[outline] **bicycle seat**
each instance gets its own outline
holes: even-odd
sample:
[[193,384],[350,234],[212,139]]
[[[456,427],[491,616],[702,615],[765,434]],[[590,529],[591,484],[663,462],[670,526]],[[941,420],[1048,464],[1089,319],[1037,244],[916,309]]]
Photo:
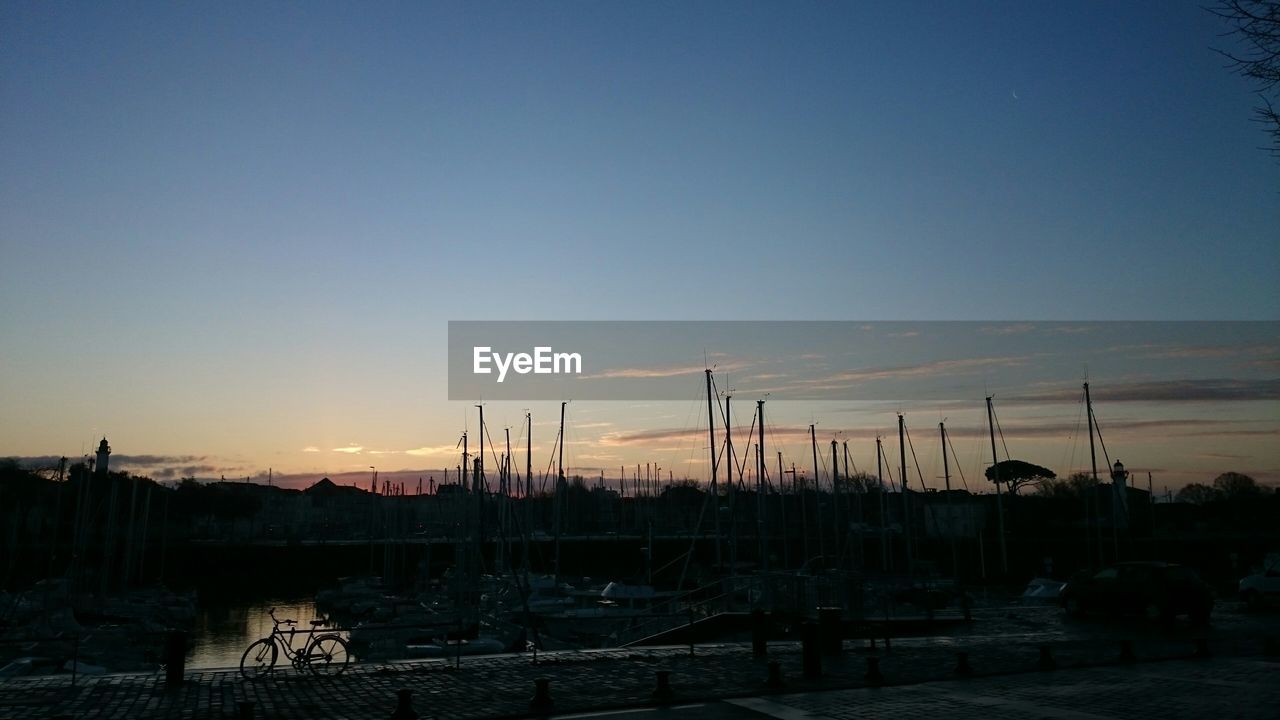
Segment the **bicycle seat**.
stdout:
[[326,625],[327,621],[323,619],[312,619],[310,622],[311,626],[316,627]]
[[288,625],[296,625],[297,621],[293,619],[287,619],[279,621],[281,624]]

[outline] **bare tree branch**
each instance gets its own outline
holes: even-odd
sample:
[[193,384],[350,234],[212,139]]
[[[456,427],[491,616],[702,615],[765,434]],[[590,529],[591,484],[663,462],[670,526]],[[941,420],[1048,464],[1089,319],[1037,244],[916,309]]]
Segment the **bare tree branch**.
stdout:
[[1280,158],[1280,114],[1275,109],[1274,100],[1280,100],[1280,0],[1221,0],[1218,4],[1206,9],[1229,24],[1232,28],[1224,35],[1233,37],[1246,48],[1242,51],[1214,50],[1229,60],[1229,68],[1258,84],[1261,105],[1256,108],[1255,120],[1262,123],[1272,137],[1272,154]]

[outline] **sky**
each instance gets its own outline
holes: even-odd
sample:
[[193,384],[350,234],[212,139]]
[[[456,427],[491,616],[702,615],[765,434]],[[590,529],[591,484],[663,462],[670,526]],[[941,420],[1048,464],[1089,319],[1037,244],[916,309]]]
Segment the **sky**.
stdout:
[[[8,2],[0,10],[0,457],[82,456],[105,434],[119,455],[155,476],[314,478],[406,470],[405,478],[446,467],[444,452],[477,423],[472,403],[448,401],[446,347],[449,320],[802,320],[915,321],[1280,320],[1280,169],[1251,113],[1257,95],[1212,48],[1230,46],[1221,24],[1195,2],[1073,3],[427,3],[113,4]],[[1280,483],[1274,439],[1277,404],[1265,397],[1248,401],[1200,400],[1195,414],[1162,407],[1164,420],[1250,417],[1251,444],[1214,442],[1172,458],[1163,430],[1128,430],[1143,462],[1175,485],[1234,469]],[[601,434],[679,429],[690,407],[577,403],[572,409],[580,467],[659,462],[657,446],[608,446]],[[942,395],[848,420],[833,406],[795,408],[787,426],[843,428],[869,463],[868,437],[896,430],[896,411],[936,427]],[[1141,382],[1150,362],[1131,356],[1129,364],[1090,371],[1097,387]],[[558,404],[535,405],[535,465],[546,466]],[[1185,376],[1242,379],[1221,349]],[[1275,379],[1275,343],[1261,342],[1251,372]],[[1051,465],[1077,465],[1061,439],[1042,448]],[[491,408],[495,421],[519,429],[523,404]]]

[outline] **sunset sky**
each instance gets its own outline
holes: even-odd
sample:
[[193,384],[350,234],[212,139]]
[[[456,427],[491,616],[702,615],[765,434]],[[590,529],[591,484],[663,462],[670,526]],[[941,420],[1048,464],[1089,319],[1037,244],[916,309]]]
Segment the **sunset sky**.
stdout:
[[[1078,398],[1087,367],[1110,456],[1172,488],[1234,469],[1280,485],[1280,169],[1252,115],[1255,89],[1224,66],[1225,27],[1196,2],[1057,3],[489,3],[113,4],[4,2],[0,16],[0,457],[77,459],[107,435],[123,468],[160,479],[281,476],[290,484],[381,475],[411,482],[457,464],[455,442],[478,425],[473,402],[449,402],[445,352],[448,320],[972,320],[964,347],[922,334],[878,340],[882,355],[831,360],[868,392],[858,401],[769,402],[770,423],[788,462],[809,473],[808,424],[817,422],[819,444],[847,439],[858,469],[874,466],[874,434],[890,436],[896,465],[896,413],[905,412],[925,482],[941,482],[937,423],[945,417],[970,488],[989,459],[983,398],[993,393],[1010,454],[1065,473],[1088,466]],[[693,369],[687,401],[571,403],[566,461],[587,476],[651,461],[681,477],[706,475],[705,407],[699,368],[707,348],[680,345]],[[1247,325],[1188,325],[1186,335],[1065,341],[1046,321],[1261,320]],[[520,430],[525,407],[534,414],[534,471],[548,468],[559,403],[489,403],[489,434]],[[756,356],[721,358],[729,386],[749,375]],[[744,440],[756,396],[739,395],[734,404]],[[819,354],[808,347],[775,348],[774,360]]]

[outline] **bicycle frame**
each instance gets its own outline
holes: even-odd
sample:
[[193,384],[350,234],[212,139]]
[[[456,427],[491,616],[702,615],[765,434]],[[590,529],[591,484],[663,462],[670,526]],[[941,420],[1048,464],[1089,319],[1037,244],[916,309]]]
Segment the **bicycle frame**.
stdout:
[[[268,613],[273,621],[273,628],[269,634],[251,644],[241,662],[241,673],[250,679],[274,670],[281,648],[292,666],[299,671],[309,670],[315,674],[342,673],[350,659],[349,650],[344,639],[335,630],[323,628],[324,622],[312,621],[312,629],[299,631],[296,620],[275,618],[273,607]],[[295,644],[298,634],[307,638],[300,648]],[[255,669],[251,671],[246,668],[246,660],[251,660]],[[256,655],[252,655],[254,647],[261,645]]]

